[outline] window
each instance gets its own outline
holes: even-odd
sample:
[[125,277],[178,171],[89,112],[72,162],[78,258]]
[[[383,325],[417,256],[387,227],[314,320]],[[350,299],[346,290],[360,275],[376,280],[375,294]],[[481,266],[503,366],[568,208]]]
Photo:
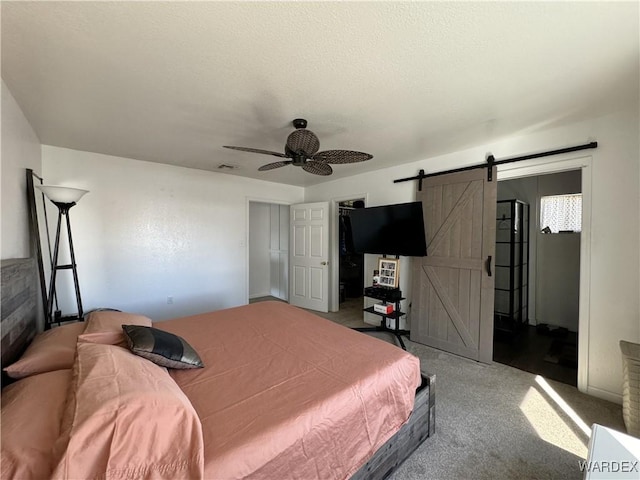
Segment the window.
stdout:
[[559,195],[545,196],[541,198],[540,228],[545,233],[574,232],[581,232],[582,200],[582,194],[570,194],[566,195]]

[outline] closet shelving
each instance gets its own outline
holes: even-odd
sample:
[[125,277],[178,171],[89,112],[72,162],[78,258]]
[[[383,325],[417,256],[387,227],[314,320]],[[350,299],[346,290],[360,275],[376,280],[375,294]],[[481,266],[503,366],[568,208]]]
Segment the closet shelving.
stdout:
[[528,284],[529,262],[529,205],[517,199],[497,201],[495,287],[494,330],[513,334],[518,332],[522,326],[528,323]]

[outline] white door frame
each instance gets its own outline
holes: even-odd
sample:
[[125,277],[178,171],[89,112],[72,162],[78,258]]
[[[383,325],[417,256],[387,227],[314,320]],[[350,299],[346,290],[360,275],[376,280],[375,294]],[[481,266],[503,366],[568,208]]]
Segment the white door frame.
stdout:
[[340,202],[356,199],[364,199],[366,208],[368,205],[368,193],[355,193],[353,194],[330,198],[330,254],[330,261],[329,265],[330,269],[329,278],[329,311],[334,312],[339,311],[339,222],[339,211],[338,207]]
[[572,158],[565,155],[556,159],[546,158],[499,165],[497,176],[498,180],[506,180],[547,174],[573,170],[581,170],[582,195],[582,227],[580,245],[580,276],[579,299],[578,348],[578,359],[577,388],[584,393],[589,393],[588,373],[589,359],[590,292],[591,264],[591,228],[592,184],[592,156],[586,156]]
[[[250,272],[249,258],[250,258],[249,252],[250,218],[250,202],[282,205],[289,206],[293,204],[291,201],[247,196],[245,202],[246,202],[245,209],[245,237],[244,241],[245,251],[245,304],[249,304],[249,296],[250,288],[249,284]],[[288,291],[288,284],[287,289]]]

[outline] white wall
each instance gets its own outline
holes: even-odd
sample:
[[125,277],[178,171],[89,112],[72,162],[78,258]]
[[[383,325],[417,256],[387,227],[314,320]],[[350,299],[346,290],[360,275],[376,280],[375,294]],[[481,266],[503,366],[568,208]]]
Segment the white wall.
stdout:
[[[497,159],[584,143],[596,139],[600,145],[596,150],[560,155],[542,160],[549,162],[590,155],[592,159],[591,192],[592,196],[591,219],[589,306],[586,343],[579,346],[587,349],[586,382],[585,390],[597,396],[620,401],[622,375],[618,341],[624,339],[640,343],[640,309],[638,293],[640,289],[640,217],[636,208],[640,194],[640,182],[638,98],[629,98],[629,110],[537,133],[509,138],[463,151],[309,187],[305,191],[305,202],[321,201],[363,192],[368,195],[367,207],[413,200],[416,182],[393,184],[391,180],[416,175],[421,167],[430,173],[483,162],[489,152],[494,154]],[[411,296],[409,275],[402,274],[401,287],[406,295]],[[373,262],[367,257],[365,275],[373,269]]]
[[[98,307],[110,307],[146,315],[158,320],[245,304],[248,297],[248,280],[246,276],[248,259],[248,197],[279,203],[295,203],[303,200],[302,188],[217,173],[182,168],[43,145],[42,150],[44,177],[48,183],[83,188],[91,191],[70,211],[79,277],[85,311]],[[173,297],[173,304],[167,304],[167,297]]]
[[37,174],[41,174],[41,153],[40,142],[8,88],[2,80],[1,95],[1,186],[1,259],[30,257],[30,240],[28,218],[28,208],[26,190],[26,169],[30,168]]
[[570,331],[577,332],[579,328],[579,296],[580,274],[580,233],[556,234],[539,234],[537,250],[537,291],[536,302],[537,322],[566,328]]

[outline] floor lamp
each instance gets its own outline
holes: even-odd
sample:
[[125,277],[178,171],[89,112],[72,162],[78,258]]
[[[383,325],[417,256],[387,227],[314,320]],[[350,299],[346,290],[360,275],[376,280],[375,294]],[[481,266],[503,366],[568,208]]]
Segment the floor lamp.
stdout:
[[[58,324],[62,321],[83,319],[83,311],[78,279],[69,215],[69,211],[80,199],[80,198],[89,191],[73,188],[54,186],[35,185],[35,187],[41,190],[58,209],[58,217],[52,262],[51,267],[51,276],[47,301],[47,310],[46,314],[49,323],[57,322]],[[56,311],[54,316],[53,308],[54,298],[56,294],[56,279],[58,270],[68,270],[72,270],[78,311],[76,315],[62,316],[60,310]],[[68,264],[58,265],[58,259],[62,219],[63,215],[66,219],[66,224],[70,254],[71,263]]]

